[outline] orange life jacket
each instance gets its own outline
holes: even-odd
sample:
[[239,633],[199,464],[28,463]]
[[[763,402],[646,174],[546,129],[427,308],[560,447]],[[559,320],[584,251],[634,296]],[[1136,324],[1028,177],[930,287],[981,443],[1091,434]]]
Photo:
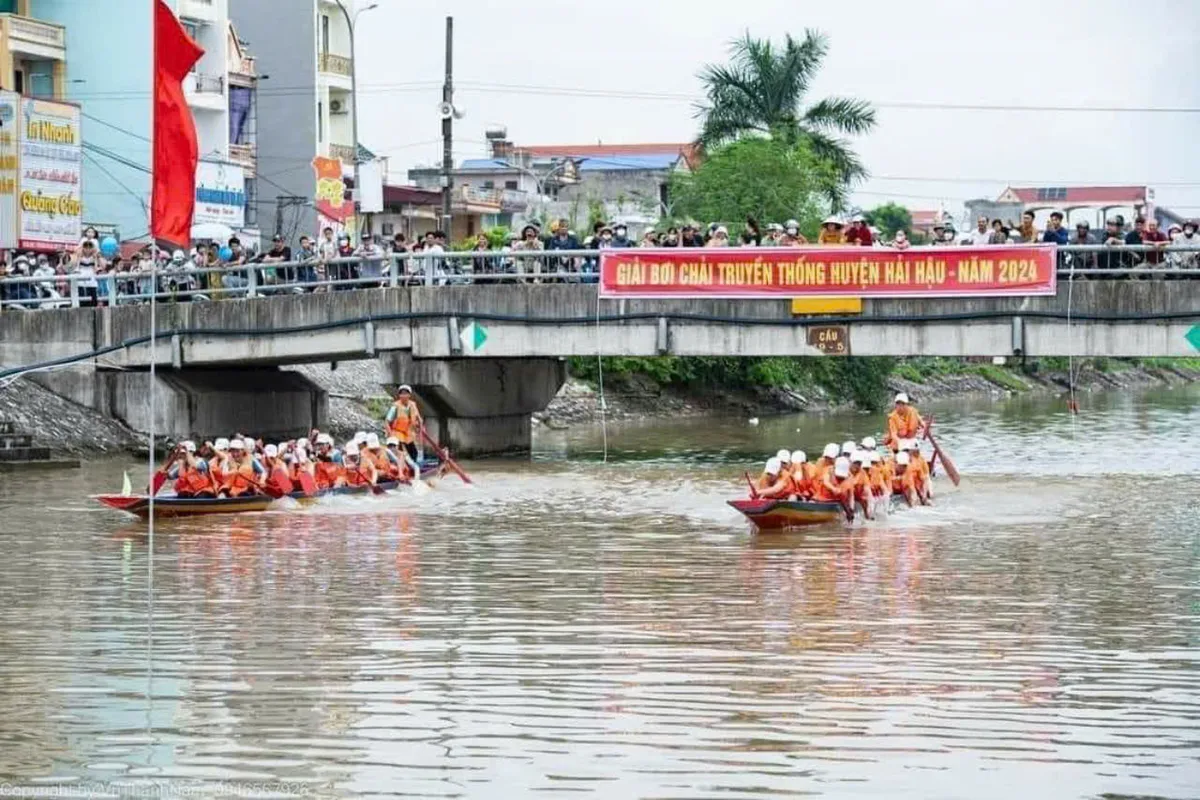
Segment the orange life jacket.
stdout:
[[245,463],[239,464],[233,472],[227,475],[226,479],[222,485],[222,489],[231,497],[236,497],[259,493],[258,478],[250,459]]
[[181,497],[195,497],[202,494],[214,494],[213,484],[209,476],[196,468],[189,465],[185,462],[181,462],[179,475],[175,483],[176,494]]
[[910,405],[906,405],[901,409],[895,410],[888,415],[888,435],[886,439],[888,443],[895,444],[901,439],[915,438],[923,421],[915,408]]
[[348,467],[344,468],[344,475],[347,485],[356,487],[370,485],[369,473],[364,465],[360,464],[353,467]]
[[342,474],[342,467],[338,464],[332,461],[322,461],[316,462],[314,475],[318,488],[323,490],[334,487]]
[[845,496],[853,491],[853,478],[837,479],[832,473],[831,469],[813,487],[813,499],[819,502],[842,502]]
[[419,411],[415,403],[411,400],[405,401],[397,400],[392,404],[396,412],[395,418],[388,425],[389,435],[397,437],[402,444],[412,444],[415,440],[417,429],[416,421]]

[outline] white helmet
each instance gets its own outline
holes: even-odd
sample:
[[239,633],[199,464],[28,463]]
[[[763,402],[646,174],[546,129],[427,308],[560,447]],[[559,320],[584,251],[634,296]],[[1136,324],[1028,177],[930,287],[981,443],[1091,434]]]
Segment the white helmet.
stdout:
[[834,476],[841,478],[847,477],[850,473],[850,463],[848,459],[844,457],[840,457],[835,461],[834,468]]
[[389,436],[386,440],[387,446],[399,446],[400,442],[399,438],[395,436]]
[[196,446],[195,442],[189,440],[181,443],[181,445],[185,452],[192,453],[196,452]]
[[782,468],[782,464],[778,458],[771,458],[766,462],[765,471],[768,475],[778,475]]
[[786,449],[782,449],[777,452],[776,459],[780,461],[782,465],[791,463],[791,456],[790,452]]
[[317,440],[317,445],[326,445],[333,446],[334,442],[332,436],[327,433],[323,433],[318,435]]
[[367,433],[363,431],[357,431],[353,439],[353,443],[360,445],[367,441]]
[[222,437],[217,439],[213,446],[214,450],[218,452],[227,452],[230,448],[230,440]]
[[870,460],[872,464],[877,463],[881,463],[883,459],[881,454],[875,451],[871,451],[869,454],[870,456]]
[[186,261],[187,257],[181,249],[177,249],[173,251],[171,259],[173,263],[177,264],[181,264]]
[[854,441],[845,441],[842,445],[840,454],[848,456],[853,454],[858,448]]
[[865,464],[870,463],[871,459],[870,453],[861,450],[854,453],[851,459],[852,463]]
[[895,396],[894,401],[896,403],[900,403],[909,404],[909,396],[904,392],[900,392]]
[[228,448],[231,450],[245,450],[246,446],[245,442],[241,438],[236,438],[229,441]]
[[[309,449],[310,443],[309,439],[305,438],[301,438],[296,441],[296,448]],[[318,440],[320,438],[318,435]]]
[[791,464],[803,464],[807,462],[807,456],[805,452],[801,450],[797,450],[791,453]]
[[353,440],[345,444],[343,448],[343,456],[357,456],[359,451],[357,444]]
[[876,440],[872,437],[868,436],[863,439],[861,443],[861,448],[865,450],[874,450],[876,447]]
[[310,462],[306,449],[298,448],[295,452],[295,458],[298,463],[303,464]]
[[264,448],[264,456],[268,458],[274,458],[278,457],[279,451],[277,446],[273,444],[267,444]]
[[895,461],[897,465],[902,466],[906,466],[910,464],[910,457],[908,453],[902,451],[897,454]]
[[798,229],[799,225],[798,221],[794,219],[789,219],[785,224],[785,229]]
[[824,448],[823,455],[824,458],[836,459],[841,454],[841,448],[835,443],[830,443]]
[[374,432],[367,434],[365,440],[366,446],[371,449],[376,449],[380,447],[380,441],[378,435]]

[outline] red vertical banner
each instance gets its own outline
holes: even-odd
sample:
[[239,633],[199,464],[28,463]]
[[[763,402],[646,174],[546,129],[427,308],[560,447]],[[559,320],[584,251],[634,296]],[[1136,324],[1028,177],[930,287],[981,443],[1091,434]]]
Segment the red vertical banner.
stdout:
[[181,84],[204,52],[187,34],[164,0],[154,0],[153,131],[151,237],[183,246],[189,243],[195,202],[195,179],[199,154],[197,136],[193,117]]

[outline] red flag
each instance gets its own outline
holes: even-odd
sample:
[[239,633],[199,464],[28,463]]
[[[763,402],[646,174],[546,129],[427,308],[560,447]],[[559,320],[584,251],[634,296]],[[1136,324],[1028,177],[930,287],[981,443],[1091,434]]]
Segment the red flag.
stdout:
[[195,177],[198,159],[198,144],[194,121],[182,87],[183,81],[204,52],[186,33],[164,0],[155,0],[154,37],[153,144],[151,226],[151,237],[186,246],[189,241],[195,201]]

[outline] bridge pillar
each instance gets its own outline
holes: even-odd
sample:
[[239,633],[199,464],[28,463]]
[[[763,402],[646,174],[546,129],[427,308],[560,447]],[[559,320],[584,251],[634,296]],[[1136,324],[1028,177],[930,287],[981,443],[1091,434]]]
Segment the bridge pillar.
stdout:
[[566,363],[561,359],[523,358],[414,359],[407,351],[392,351],[380,356],[380,378],[391,392],[400,384],[410,384],[413,388],[431,433],[442,444],[463,455],[477,455],[530,452],[531,444],[531,415],[546,408],[566,379]]
[[[327,418],[327,396],[324,390],[299,373],[268,368],[208,370],[157,370],[155,378],[154,431],[176,441],[190,438],[210,439],[239,432],[271,439],[305,436],[312,427],[323,427]],[[137,432],[148,432],[151,420],[150,395],[151,379],[148,371],[72,370],[34,374],[29,377],[55,393],[115,418]]]

